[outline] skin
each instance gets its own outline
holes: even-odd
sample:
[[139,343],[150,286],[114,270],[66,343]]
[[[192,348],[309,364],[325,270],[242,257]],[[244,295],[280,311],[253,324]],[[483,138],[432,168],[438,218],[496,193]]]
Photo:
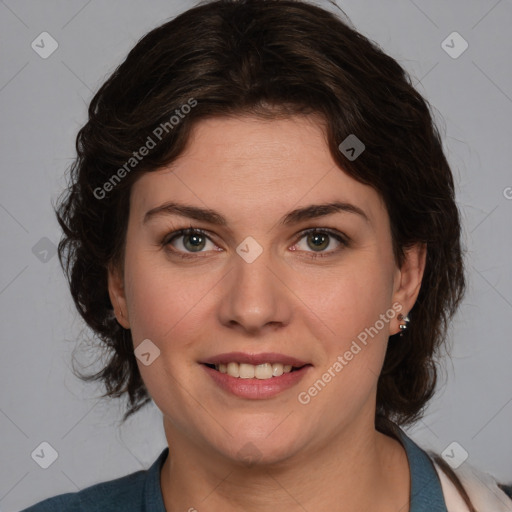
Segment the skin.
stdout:
[[[270,121],[251,117],[215,118],[198,122],[185,152],[169,167],[145,174],[132,186],[123,273],[113,266],[109,272],[109,293],[119,322],[132,332],[135,347],[148,338],[160,349],[160,355],[148,367],[137,361],[149,393],[163,414],[164,428],[170,452],[161,472],[161,486],[167,511],[258,511],[281,510],[407,511],[410,492],[409,469],[404,450],[397,441],[375,430],[376,390],[389,336],[400,331],[396,316],[306,405],[298,403],[298,392],[306,391],[347,350],[360,332],[371,326],[397,302],[407,314],[416,300],[424,270],[425,246],[412,247],[400,269],[394,261],[388,213],[377,191],[344,174],[331,157],[319,119],[300,116]],[[256,400],[237,397],[217,387],[199,362],[214,355],[234,351],[251,353],[276,352],[293,356],[312,365],[303,381],[270,399]],[[228,220],[225,227],[174,215],[156,215],[144,222],[146,212],[171,200],[217,211]],[[279,224],[281,217],[295,208],[341,200],[362,209],[368,219],[354,213],[340,212],[286,226]],[[315,227],[336,230],[350,239],[346,246],[330,236],[320,250],[302,230]],[[208,237],[197,253],[186,235],[167,243],[174,231],[190,227],[206,230]],[[248,235],[254,238],[264,251],[253,263],[247,263],[235,250]],[[249,467],[240,452],[250,442],[255,448],[257,461]],[[192,258],[182,259],[176,254],[188,254]]]

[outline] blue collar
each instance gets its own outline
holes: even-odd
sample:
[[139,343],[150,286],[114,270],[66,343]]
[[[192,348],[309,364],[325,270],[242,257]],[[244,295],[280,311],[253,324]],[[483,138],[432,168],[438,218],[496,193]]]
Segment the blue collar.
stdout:
[[410,468],[411,488],[410,512],[448,512],[446,506],[440,481],[432,461],[426,452],[411,440],[400,427],[396,426],[395,431],[397,440],[402,444],[406,452]]

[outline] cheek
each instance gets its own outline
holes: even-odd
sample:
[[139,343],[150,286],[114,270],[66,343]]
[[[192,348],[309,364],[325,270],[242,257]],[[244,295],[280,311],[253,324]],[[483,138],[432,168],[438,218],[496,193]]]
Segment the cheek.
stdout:
[[[322,344],[322,355],[315,377],[302,385],[299,403],[307,405],[304,410],[313,416],[317,415],[323,417],[327,424],[337,425],[357,416],[364,405],[371,402],[385,356],[390,329],[390,321],[396,313],[391,307],[392,285],[381,265],[354,264],[349,270],[333,272],[331,278],[308,279],[308,283],[315,282],[315,292],[303,290],[304,301],[315,314],[308,314],[309,329]],[[387,321],[381,320],[381,315],[388,313]]]
[[[323,321],[331,334],[332,339],[345,344],[348,340],[353,339],[363,330],[375,324],[379,317],[391,308],[391,300],[393,293],[393,285],[389,268],[375,257],[357,261],[339,268],[333,268],[331,272],[322,271],[301,280],[301,288],[297,295],[304,298],[304,302],[314,314],[310,315],[312,319],[316,317],[318,322]],[[385,333],[387,338],[390,323],[386,323]]]
[[192,274],[181,269],[173,268],[160,257],[150,255],[146,257],[142,254],[135,254],[125,260],[125,275],[130,277],[127,280],[126,292],[128,311],[133,338],[135,344],[146,338],[151,339],[154,343],[163,348],[170,344],[174,345],[184,338],[181,334],[184,329],[197,324],[194,319],[198,314],[198,306],[202,298],[212,286],[198,273]]
[[[392,278],[392,259],[391,264],[374,252],[368,252],[355,258],[346,260],[346,264],[331,271],[329,276],[319,273],[308,278],[298,295],[302,296],[312,312],[307,316],[309,324],[307,328],[321,341],[322,353],[318,373],[322,382],[312,381],[304,384],[304,391],[311,389],[313,394],[318,393],[319,398],[314,398],[315,404],[312,408],[319,407],[319,412],[329,402],[330,418],[335,424],[343,414],[356,414],[361,404],[369,400],[377,383],[386,352],[392,319],[396,313],[392,308],[393,283]],[[305,386],[317,386],[314,390]],[[324,389],[324,382],[329,382]]]
[[125,260],[125,275],[131,277],[127,281],[126,292],[128,311],[134,347],[138,346],[143,340],[149,339],[159,349],[160,354],[147,366],[137,359],[140,374],[154,402],[168,413],[173,410],[175,414],[181,414],[184,401],[181,391],[187,388],[187,376],[191,368],[195,363],[193,354],[202,324],[200,317],[204,316],[201,300],[213,286],[198,274],[193,275],[179,270],[170,270],[168,265],[155,264],[153,260],[136,254]]

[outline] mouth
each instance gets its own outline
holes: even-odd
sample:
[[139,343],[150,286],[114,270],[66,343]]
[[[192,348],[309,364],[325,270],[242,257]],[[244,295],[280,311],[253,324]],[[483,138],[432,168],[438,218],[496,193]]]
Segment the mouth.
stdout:
[[297,385],[305,376],[313,365],[299,359],[281,354],[273,353],[250,354],[239,352],[234,352],[227,354],[221,354],[199,362],[215,384],[225,391],[240,398],[251,399],[263,399],[275,396]]
[[242,379],[251,379],[255,378],[261,380],[266,380],[276,378],[288,373],[296,372],[308,364],[294,366],[290,364],[274,363],[269,362],[256,365],[245,363],[241,363],[234,361],[232,361],[228,363],[211,364],[205,363],[206,366],[223,374],[226,374],[232,377]]

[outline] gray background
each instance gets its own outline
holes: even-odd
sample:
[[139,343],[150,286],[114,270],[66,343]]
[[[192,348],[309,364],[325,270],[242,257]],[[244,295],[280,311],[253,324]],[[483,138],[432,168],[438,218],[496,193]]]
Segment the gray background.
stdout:
[[[101,388],[77,380],[70,371],[70,357],[77,340],[89,336],[73,307],[54,249],[61,235],[51,207],[65,183],[64,174],[74,156],[74,137],[86,118],[86,107],[93,93],[143,34],[196,2],[185,1],[56,1],[5,0],[0,2],[0,102],[2,130],[0,145],[1,172],[0,217],[2,263],[0,269],[1,353],[0,410],[0,511],[15,511],[44,498],[111,479],[149,466],[166,445],[159,411],[153,403],[122,427],[118,426],[123,403],[98,400]],[[511,41],[512,1],[502,0],[413,1],[337,0],[359,30],[379,44],[412,74],[415,84],[435,108],[457,184],[458,198],[463,217],[470,284],[468,294],[451,331],[452,358],[445,363],[437,397],[433,400],[424,419],[408,432],[421,446],[441,452],[455,440],[469,453],[468,462],[504,480],[512,482],[512,388],[510,319],[512,315],[511,229],[512,199],[512,104]],[[30,454],[44,440],[58,451],[58,459],[47,469],[40,468]],[[467,50],[455,60],[446,53],[440,43],[455,30],[470,44]],[[60,45],[51,56],[44,60],[31,47],[31,43],[46,30]],[[87,361],[87,352],[79,360]]]

